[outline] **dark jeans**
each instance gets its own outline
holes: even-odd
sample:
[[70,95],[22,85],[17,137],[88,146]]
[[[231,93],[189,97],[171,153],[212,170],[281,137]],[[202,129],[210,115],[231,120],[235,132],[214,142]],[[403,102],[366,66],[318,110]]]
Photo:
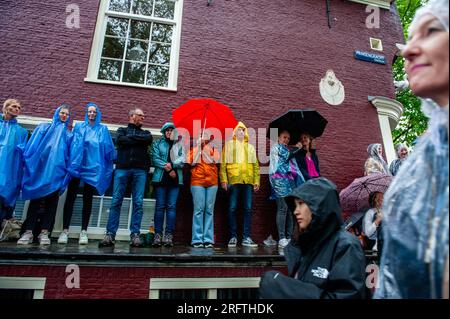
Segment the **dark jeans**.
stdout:
[[135,234],[139,234],[140,230],[143,213],[143,200],[144,192],[147,176],[146,170],[129,168],[130,169],[116,169],[114,175],[114,185],[113,196],[108,220],[107,227],[107,234],[115,238],[119,226],[120,218],[120,213],[128,182],[131,180],[132,186],[132,203],[133,207],[130,225],[130,235]]
[[[68,189],[67,195],[64,207],[63,224],[63,229],[69,229],[70,224],[73,212],[74,205],[77,195],[78,187],[80,183],[80,179],[76,178],[72,178],[69,184]],[[92,204],[93,198],[95,191],[94,187],[84,182],[83,195],[82,222],[82,226],[81,230],[86,230],[89,224],[92,208]]]
[[165,234],[173,234],[175,228],[176,210],[177,201],[180,189],[179,186],[163,186],[155,185],[155,199],[156,199],[154,220],[155,232],[156,233],[162,234],[163,230],[164,219],[166,216],[166,225]]
[[39,216],[38,213],[41,207],[41,203],[43,203],[45,212],[42,217],[41,224],[41,229],[46,230],[52,230],[53,226],[58,204],[59,194],[59,190],[41,198],[31,200],[29,205],[28,210],[26,221],[26,230],[30,230],[33,231],[36,225]]
[[231,238],[236,237],[237,239],[237,231],[236,216],[238,205],[238,198],[241,197],[243,208],[243,239],[250,237],[251,231],[251,221],[252,205],[253,185],[249,184],[237,184],[233,185],[228,185],[229,197],[228,220],[230,229],[230,234]]
[[290,211],[285,201],[285,198],[277,198],[276,200],[277,206],[277,210],[276,221],[279,237],[279,239],[285,238],[290,239],[292,235],[293,229],[293,215]]

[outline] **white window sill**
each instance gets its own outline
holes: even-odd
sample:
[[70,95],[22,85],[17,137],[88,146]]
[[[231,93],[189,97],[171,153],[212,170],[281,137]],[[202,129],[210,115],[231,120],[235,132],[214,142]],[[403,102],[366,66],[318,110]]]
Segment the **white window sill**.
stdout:
[[150,86],[138,84],[119,82],[112,81],[93,79],[89,78],[85,78],[84,81],[87,82],[101,84],[105,84],[116,85],[120,86],[133,87],[147,89],[153,89],[167,91],[173,92],[177,92],[177,88],[167,88],[154,86]]

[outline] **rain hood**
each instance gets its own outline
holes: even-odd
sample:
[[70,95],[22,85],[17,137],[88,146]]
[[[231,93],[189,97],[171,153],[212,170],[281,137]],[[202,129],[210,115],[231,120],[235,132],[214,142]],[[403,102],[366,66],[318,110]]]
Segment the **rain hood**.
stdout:
[[70,120],[70,115],[66,122],[62,122],[59,117],[60,109],[64,107],[63,104],[55,111],[52,122],[40,124],[34,131],[26,146],[24,153],[24,173],[22,185],[22,199],[29,200],[43,197],[57,191],[63,192],[67,186],[70,178],[67,168],[69,157],[69,149],[71,141],[71,134],[67,127]]
[[[116,157],[116,151],[110,134],[107,127],[100,123],[102,116],[100,108],[95,103],[89,103],[86,108],[86,114],[84,123],[77,123],[73,130],[73,140],[71,148],[69,164],[68,169],[71,176],[79,178],[84,182],[96,188],[100,196],[104,194],[111,183],[113,172],[113,161]],[[92,106],[96,107],[97,113],[96,119],[93,125],[89,125],[88,110]]]

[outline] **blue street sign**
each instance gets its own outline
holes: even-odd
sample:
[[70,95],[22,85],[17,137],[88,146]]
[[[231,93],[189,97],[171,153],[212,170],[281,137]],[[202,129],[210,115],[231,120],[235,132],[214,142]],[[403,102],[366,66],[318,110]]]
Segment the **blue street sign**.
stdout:
[[359,51],[355,51],[354,54],[354,55],[356,59],[368,62],[380,64],[386,64],[386,60],[385,56],[373,54],[371,53]]

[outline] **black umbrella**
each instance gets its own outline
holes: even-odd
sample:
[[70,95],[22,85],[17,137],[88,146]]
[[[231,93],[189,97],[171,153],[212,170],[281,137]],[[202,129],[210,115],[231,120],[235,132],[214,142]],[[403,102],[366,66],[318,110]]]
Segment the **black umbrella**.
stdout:
[[[275,128],[279,131],[286,130],[291,134],[290,144],[296,144],[299,140],[301,134],[306,132],[314,138],[320,137],[323,133],[328,122],[320,113],[313,109],[307,109],[303,110],[291,110],[279,117],[273,120],[269,125],[269,129],[266,137],[271,138],[270,130]],[[274,138],[278,136],[271,136]]]

